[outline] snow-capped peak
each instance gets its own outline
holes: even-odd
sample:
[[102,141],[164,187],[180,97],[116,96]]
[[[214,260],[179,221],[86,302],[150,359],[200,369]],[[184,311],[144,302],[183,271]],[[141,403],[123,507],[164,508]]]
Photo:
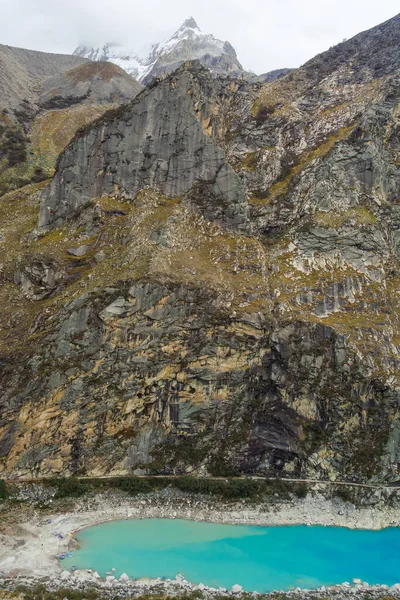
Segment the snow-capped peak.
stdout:
[[162,76],[174,70],[180,64],[188,60],[205,59],[209,57],[229,56],[233,70],[242,71],[242,66],[237,62],[236,54],[230,44],[217,39],[212,34],[204,34],[198,26],[194,18],[190,17],[184,21],[180,27],[164,42],[152,45],[150,50],[146,56],[141,56],[129,49],[115,43],[107,43],[100,47],[96,48],[80,46],[75,50],[74,54],[97,61],[111,61],[124,69],[138,80],[145,83],[155,77]]
[[186,41],[192,41],[196,39],[199,41],[210,38],[214,40],[213,36],[204,34],[197,25],[196,21],[192,17],[184,21],[184,22],[174,33],[172,36],[165,41],[155,46],[151,58],[159,57],[163,54],[165,54],[177,49],[180,45]]

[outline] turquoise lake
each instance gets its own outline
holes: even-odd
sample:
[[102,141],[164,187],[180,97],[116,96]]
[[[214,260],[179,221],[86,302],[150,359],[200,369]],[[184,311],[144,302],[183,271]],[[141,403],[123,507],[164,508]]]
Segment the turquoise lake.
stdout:
[[113,574],[118,577],[124,572],[132,578],[174,578],[179,572],[189,581],[215,587],[229,587],[237,583],[248,591],[266,592],[277,589],[287,590],[293,587],[311,588],[340,583],[358,578],[371,584],[392,584],[400,582],[400,528],[389,528],[381,531],[359,530],[331,527],[286,526],[272,527],[215,524],[176,519],[145,519],[112,521],[82,530],[76,536],[82,547],[61,562],[63,567],[69,569],[74,565],[79,569],[90,568],[98,571],[103,576],[114,568]]

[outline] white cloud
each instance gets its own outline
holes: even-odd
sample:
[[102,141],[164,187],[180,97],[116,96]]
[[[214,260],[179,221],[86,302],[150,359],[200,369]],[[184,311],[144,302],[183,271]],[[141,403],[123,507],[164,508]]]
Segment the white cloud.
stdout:
[[109,41],[118,41],[138,50],[147,43],[161,39],[167,34],[178,27],[185,18],[193,16],[203,31],[214,34],[218,38],[230,41],[237,51],[239,59],[245,67],[259,73],[276,68],[298,66],[334,44],[339,42],[394,16],[399,9],[398,0],[281,0],[137,0],[0,0],[1,43],[46,51],[71,53],[78,44],[86,41],[92,44],[99,44]]

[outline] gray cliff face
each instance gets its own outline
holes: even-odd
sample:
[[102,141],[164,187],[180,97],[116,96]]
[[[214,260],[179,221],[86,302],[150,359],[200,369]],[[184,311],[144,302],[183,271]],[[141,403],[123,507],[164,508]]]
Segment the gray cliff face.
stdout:
[[[189,64],[142,93],[130,104],[110,113],[77,134],[59,158],[53,182],[21,190],[0,199],[0,247],[5,257],[1,273],[0,362],[0,469],[13,475],[164,473],[213,475],[252,474],[313,477],[325,480],[395,482],[400,471],[400,340],[399,336],[400,242],[400,111],[400,20],[396,18],[324,53],[300,69],[264,85],[228,78],[215,78],[198,64]],[[33,232],[40,206],[40,229]]]
[[[205,132],[202,125],[202,115],[209,101],[205,93],[210,78],[207,72],[199,69],[197,73],[184,70],[176,76],[145,92],[134,103],[115,115],[109,115],[84,134],[78,134],[63,154],[58,164],[57,174],[41,199],[40,228],[58,226],[93,199],[105,194],[116,194],[127,199],[133,199],[141,189],[151,186],[170,198],[186,195],[195,185],[206,188],[210,203],[215,204],[215,220],[240,231],[248,231],[247,202],[238,177],[226,160],[224,152]],[[206,215],[212,218],[212,208]],[[190,195],[190,202],[194,201],[194,196]]]

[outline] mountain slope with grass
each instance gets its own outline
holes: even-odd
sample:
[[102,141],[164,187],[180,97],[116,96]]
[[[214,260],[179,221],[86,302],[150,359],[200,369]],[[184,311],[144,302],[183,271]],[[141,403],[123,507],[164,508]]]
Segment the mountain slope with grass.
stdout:
[[88,62],[86,58],[70,55],[54,54],[24,49],[0,44],[0,110],[6,109],[10,110],[14,109],[24,100],[30,103],[35,103],[42,82],[48,78]]
[[238,475],[249,474],[361,482],[396,482],[400,460],[399,370],[400,150],[400,20],[400,15],[322,54],[299,69],[265,85],[228,77],[215,77],[198,62],[187,63],[122,106],[107,112],[76,134],[59,157],[53,179],[9,193],[0,199],[1,228],[0,247],[7,248],[1,272],[1,376],[0,469],[9,476],[156,474]]
[[108,109],[133,99],[144,87],[115,65],[108,63],[93,63],[78,57],[44,53],[5,46],[0,46],[0,195],[32,182],[36,183],[53,175],[56,158],[80,127],[88,124]]

